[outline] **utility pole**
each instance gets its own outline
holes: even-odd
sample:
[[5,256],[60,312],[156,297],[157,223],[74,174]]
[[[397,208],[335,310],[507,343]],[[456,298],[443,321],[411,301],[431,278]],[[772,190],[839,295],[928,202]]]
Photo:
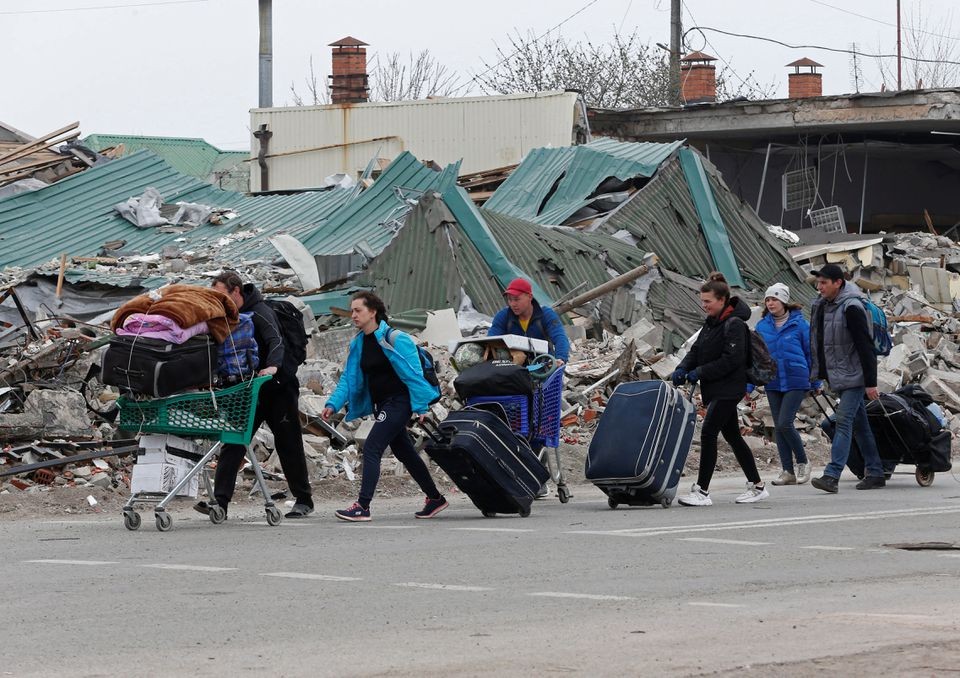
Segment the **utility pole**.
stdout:
[[272,0],[259,0],[259,108],[272,108]]
[[671,0],[671,30],[669,66],[670,90],[670,103],[674,106],[682,106],[681,89],[680,64],[682,32],[681,9],[681,0]]
[[897,8],[897,90],[902,91],[902,76],[901,25],[901,1],[897,0],[896,6]]

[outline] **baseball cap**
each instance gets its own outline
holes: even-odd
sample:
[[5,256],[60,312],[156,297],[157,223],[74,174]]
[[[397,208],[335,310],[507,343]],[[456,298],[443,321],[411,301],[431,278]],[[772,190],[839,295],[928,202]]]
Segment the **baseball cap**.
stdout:
[[516,278],[509,284],[504,293],[506,295],[532,294],[532,287],[530,282],[522,278]]
[[810,275],[835,281],[838,280],[845,279],[845,272],[838,264],[826,264],[818,270],[812,270]]

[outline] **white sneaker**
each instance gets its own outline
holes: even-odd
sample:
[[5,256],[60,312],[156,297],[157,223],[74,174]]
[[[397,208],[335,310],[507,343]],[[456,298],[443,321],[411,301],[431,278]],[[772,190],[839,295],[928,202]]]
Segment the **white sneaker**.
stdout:
[[798,463],[796,467],[797,474],[796,475],[796,480],[797,484],[804,484],[810,481],[812,470],[810,463],[804,464]]
[[742,494],[736,499],[736,503],[754,503],[770,497],[769,493],[764,484],[755,484],[747,481],[746,486],[746,492]]
[[704,492],[698,484],[693,484],[690,494],[678,499],[678,504],[686,506],[712,506],[712,500],[707,492]]
[[777,486],[786,485],[793,485],[798,484],[798,480],[794,473],[789,472],[784,470],[780,474],[777,479],[772,481],[773,485]]

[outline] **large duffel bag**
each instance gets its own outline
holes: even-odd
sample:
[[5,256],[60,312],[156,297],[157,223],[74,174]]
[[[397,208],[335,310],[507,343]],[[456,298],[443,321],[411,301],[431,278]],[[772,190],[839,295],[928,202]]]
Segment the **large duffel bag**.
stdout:
[[600,419],[589,448],[585,466],[585,476],[607,494],[610,507],[615,509],[618,504],[639,505],[660,504],[667,508],[673,500],[693,438],[695,426],[695,407],[678,389],[663,381],[652,380],[623,383],[616,387]]
[[214,378],[217,364],[217,345],[209,335],[196,335],[183,344],[174,344],[163,340],[132,336],[116,336],[111,339],[103,357],[101,379],[104,384],[116,386],[123,391],[153,397],[164,397],[188,389],[209,386]]
[[550,477],[548,470],[543,466],[526,441],[514,434],[501,417],[491,411],[469,407],[452,413],[439,425],[439,430],[431,431],[425,450],[461,491],[467,494],[484,516],[490,517],[498,513],[517,513],[524,518],[530,514],[531,505],[541,487]]
[[479,396],[532,395],[534,390],[532,378],[527,368],[505,360],[491,360],[481,362],[462,371],[456,378],[454,382],[454,387],[459,397],[463,399]]

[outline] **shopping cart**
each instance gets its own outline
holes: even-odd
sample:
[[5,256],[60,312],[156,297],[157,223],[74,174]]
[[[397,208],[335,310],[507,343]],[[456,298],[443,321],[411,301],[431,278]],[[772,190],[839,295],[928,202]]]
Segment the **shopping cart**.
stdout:
[[466,399],[466,404],[472,406],[494,403],[501,405],[506,414],[507,420],[513,432],[526,438],[534,449],[540,448],[538,454],[540,460],[548,469],[557,487],[557,495],[560,503],[567,503],[572,496],[566,484],[559,453],[564,366],[559,366],[546,379],[535,384],[533,397],[526,395],[490,396],[474,396]]
[[[168,493],[143,492],[133,494],[122,509],[125,528],[136,531],[141,525],[141,516],[135,511],[138,504],[156,503],[154,510],[157,530],[164,532],[172,529],[172,518],[166,510],[167,505],[199,474],[202,478],[209,497],[213,498],[213,489],[206,469],[209,462],[217,455],[224,444],[237,444],[246,446],[246,456],[252,467],[259,488],[264,498],[267,524],[274,526],[282,521],[282,513],[273,503],[258,462],[250,446],[258,396],[261,385],[273,377],[264,375],[224,389],[190,393],[158,399],[138,400],[123,396],[118,399],[119,417],[118,425],[122,429],[144,433],[157,433],[212,440],[216,441],[209,450],[197,459],[191,459],[195,464]],[[222,523],[226,517],[225,509],[210,501],[209,520],[215,524]]]

